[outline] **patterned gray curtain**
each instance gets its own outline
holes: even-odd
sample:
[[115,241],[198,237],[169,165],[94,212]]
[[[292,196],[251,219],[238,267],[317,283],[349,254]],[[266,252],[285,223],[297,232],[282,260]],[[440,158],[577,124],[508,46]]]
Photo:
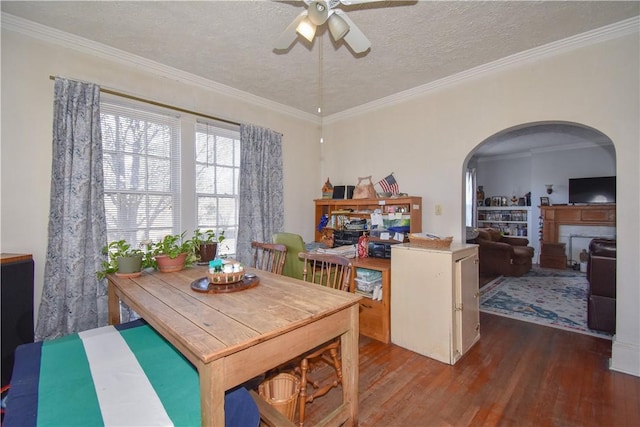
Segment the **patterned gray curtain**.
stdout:
[[103,191],[102,147],[99,109],[100,89],[97,85],[56,78],[54,94],[52,177],[51,185],[47,256],[44,275],[44,288],[39,310],[36,332],[36,340],[46,340],[97,327],[106,325],[108,320],[107,293],[106,280],[98,281],[95,275],[102,262],[101,248],[106,244],[106,224]]
[[239,184],[239,224],[236,257],[242,263],[250,265],[252,261],[252,255],[250,245],[252,240],[270,242],[273,233],[283,231],[284,223],[283,188],[283,175],[281,134],[268,129],[256,126],[243,124],[240,128],[241,148],[241,158]]

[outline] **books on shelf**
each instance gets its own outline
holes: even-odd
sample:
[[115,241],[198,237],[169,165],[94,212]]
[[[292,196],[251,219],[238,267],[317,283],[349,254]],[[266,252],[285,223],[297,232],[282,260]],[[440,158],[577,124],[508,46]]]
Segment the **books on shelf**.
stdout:
[[355,292],[373,300],[381,301],[383,296],[382,289],[382,273],[379,271],[363,268],[356,268],[355,287]]
[[370,291],[363,290],[356,287],[355,292],[356,294],[361,295],[367,298],[378,301],[382,301],[383,297],[382,286],[382,284],[380,283],[377,285]]

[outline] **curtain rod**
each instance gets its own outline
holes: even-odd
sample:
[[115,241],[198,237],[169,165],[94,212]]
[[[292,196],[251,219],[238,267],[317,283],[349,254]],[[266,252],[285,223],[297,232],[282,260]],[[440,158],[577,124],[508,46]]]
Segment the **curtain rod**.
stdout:
[[[100,92],[108,94],[114,95],[133,100],[149,104],[160,107],[171,109],[180,112],[194,115],[218,121],[229,124],[240,126],[241,124],[237,122],[212,116],[197,112],[166,104],[155,101],[142,98],[131,95],[110,89],[100,87]],[[49,76],[50,80],[55,80],[56,76]]]

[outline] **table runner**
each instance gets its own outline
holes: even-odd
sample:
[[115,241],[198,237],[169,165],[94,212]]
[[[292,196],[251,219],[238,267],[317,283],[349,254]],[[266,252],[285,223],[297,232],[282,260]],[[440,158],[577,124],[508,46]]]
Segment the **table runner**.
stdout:
[[[16,352],[16,364],[7,401],[7,411],[3,425],[9,427],[65,425],[70,426],[99,426],[103,425],[138,426],[165,425],[190,426],[200,425],[200,391],[197,371],[176,349],[146,323],[138,321],[114,327],[110,326],[87,331],[50,341],[20,346]],[[225,401],[226,425],[245,426],[258,424],[259,414],[246,389],[239,388],[227,394]]]

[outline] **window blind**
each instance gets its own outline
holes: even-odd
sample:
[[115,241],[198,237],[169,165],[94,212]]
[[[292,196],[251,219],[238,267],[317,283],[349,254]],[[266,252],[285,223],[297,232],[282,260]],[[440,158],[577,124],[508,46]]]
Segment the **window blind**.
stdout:
[[219,249],[219,253],[232,254],[236,253],[236,242],[238,226],[238,196],[240,165],[240,135],[238,126],[223,125],[199,119],[196,124],[195,157],[195,171],[197,226],[202,230],[214,229],[217,233],[224,231],[226,239]]
[[142,241],[147,239],[158,240],[168,234],[179,234],[181,221],[180,214],[180,123],[178,115],[132,101],[102,96],[101,105],[101,124],[103,144],[103,164],[108,241],[124,239],[136,246]]

